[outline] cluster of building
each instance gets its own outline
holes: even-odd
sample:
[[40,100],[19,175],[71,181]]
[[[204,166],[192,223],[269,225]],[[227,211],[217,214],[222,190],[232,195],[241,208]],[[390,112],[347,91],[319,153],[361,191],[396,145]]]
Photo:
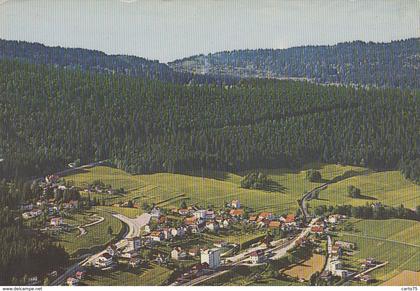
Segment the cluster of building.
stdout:
[[134,268],[139,266],[142,261],[140,257],[139,251],[141,247],[141,239],[138,237],[124,239],[126,240],[125,247],[118,248],[115,244],[110,244],[100,255],[93,263],[94,267],[105,270],[112,268],[115,264],[117,260],[120,262],[125,262],[130,266]]

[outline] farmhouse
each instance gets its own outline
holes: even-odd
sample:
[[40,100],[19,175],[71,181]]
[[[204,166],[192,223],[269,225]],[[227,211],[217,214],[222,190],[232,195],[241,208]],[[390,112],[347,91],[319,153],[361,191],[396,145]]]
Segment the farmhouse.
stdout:
[[219,224],[212,221],[207,221],[206,224],[206,229],[208,229],[210,231],[215,231],[219,230]]
[[162,231],[152,231],[150,235],[150,237],[153,241],[160,242],[164,240],[164,235]]
[[179,247],[175,247],[171,252],[171,257],[173,260],[177,260],[184,259],[187,257],[187,253]]
[[112,265],[113,264],[113,260],[111,255],[109,253],[105,253],[101,255],[95,263],[95,266],[99,268],[106,268]]
[[76,279],[81,280],[83,279],[86,273],[85,271],[77,271],[75,275]]
[[106,250],[107,254],[108,254],[113,257],[116,256],[117,256],[118,251],[117,247],[113,244],[111,244],[107,246]]
[[355,247],[354,243],[352,243],[344,241],[336,241],[335,244],[336,245],[342,248],[342,249],[349,250],[353,250]]
[[186,216],[190,213],[188,209],[179,209],[178,211],[179,215],[184,216]]
[[133,238],[127,238],[127,245],[126,250],[136,250],[140,249],[141,243],[141,241],[139,237],[135,237]]
[[51,218],[50,223],[51,226],[59,226],[63,224],[63,219],[60,217],[53,217],[55,218]]
[[270,221],[268,225],[269,228],[272,229],[280,229],[281,227],[281,222],[279,221]]
[[198,222],[198,220],[196,216],[192,216],[194,217],[188,217],[184,219],[184,224],[188,226],[191,225],[196,225]]
[[311,232],[314,233],[323,233],[324,231],[324,230],[323,226],[319,225],[315,225],[311,227]]
[[241,208],[241,205],[239,200],[232,200],[231,205],[231,207],[237,209]]
[[261,220],[266,220],[264,219],[272,220],[273,218],[273,214],[270,212],[263,212],[259,214],[258,217]]
[[244,210],[242,209],[232,209],[232,211],[231,209],[229,213],[230,215],[231,216],[237,218],[239,218],[243,216],[244,214]]
[[161,212],[159,207],[153,207],[153,208],[150,213],[152,218],[154,218],[159,219],[161,215]]
[[250,254],[250,259],[252,263],[252,264],[256,264],[263,263],[265,260],[264,252],[262,250],[258,250],[253,252]]
[[132,251],[124,252],[121,254],[121,258],[128,259],[130,259],[135,258],[139,256],[138,252],[134,250],[130,250]]
[[79,280],[75,278],[71,277],[69,277],[66,282],[68,286],[76,286],[79,282]]
[[135,258],[131,258],[129,262],[129,265],[133,268],[137,267],[139,266],[141,262],[140,258],[136,257]]

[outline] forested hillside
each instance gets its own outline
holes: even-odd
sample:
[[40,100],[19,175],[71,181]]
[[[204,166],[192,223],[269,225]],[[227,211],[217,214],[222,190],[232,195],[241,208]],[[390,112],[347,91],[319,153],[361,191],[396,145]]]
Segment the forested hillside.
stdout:
[[49,170],[62,168],[65,163],[79,159],[83,162],[110,158],[118,167],[132,172],[179,171],[204,168],[223,169],[232,171],[260,167],[294,167],[308,161],[340,162],[379,168],[395,168],[402,159],[409,161],[419,157],[419,113],[419,91],[390,89],[359,89],[336,86],[321,86],[306,82],[270,80],[246,80],[236,86],[200,85],[181,85],[114,74],[102,74],[3,60],[0,64],[0,156],[4,161],[0,163],[0,176],[22,176],[39,175]]
[[219,78],[217,74],[213,76],[207,76],[194,74],[187,72],[176,72],[167,65],[155,60],[149,60],[141,57],[122,55],[108,55],[100,51],[76,48],[50,47],[37,43],[31,43],[23,41],[10,41],[0,39],[0,59],[16,59],[23,60],[37,64],[49,64],[69,69],[80,69],[86,71],[111,74],[121,74],[184,84],[193,83],[203,84],[208,83],[234,83],[237,79],[227,76]]
[[175,61],[168,64],[176,70],[183,72],[193,72],[211,74],[222,74],[242,77],[297,78],[306,79],[321,83],[332,83],[370,85],[379,87],[420,88],[420,38],[385,43],[377,43],[357,41],[348,43],[342,43],[332,46],[307,46],[284,49],[239,50],[222,52],[206,55],[199,55]]

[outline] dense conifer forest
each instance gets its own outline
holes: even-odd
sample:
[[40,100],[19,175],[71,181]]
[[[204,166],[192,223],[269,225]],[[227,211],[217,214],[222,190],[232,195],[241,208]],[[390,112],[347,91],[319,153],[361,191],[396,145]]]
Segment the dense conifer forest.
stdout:
[[133,173],[164,171],[175,172],[205,168],[235,171],[260,167],[295,167],[310,161],[336,162],[366,166],[378,169],[396,168],[401,161],[409,163],[419,157],[419,117],[419,92],[414,90],[386,89],[368,89],[338,86],[325,86],[304,82],[269,80],[244,80],[234,86],[218,85],[182,85],[117,74],[100,74],[76,69],[72,70],[3,59],[0,63],[0,152],[2,159],[0,174],[5,177],[40,175],[78,159],[83,163],[99,160],[109,159],[118,167]]
[[378,43],[357,41],[337,44],[332,46],[305,46],[286,49],[268,49],[227,51],[206,55],[194,56],[172,62],[170,66],[179,71],[186,72],[193,72],[212,74],[221,74],[242,77],[298,78],[307,79],[320,83],[332,83],[370,85],[379,87],[420,88],[418,71],[420,66],[420,39],[414,38],[390,43]]

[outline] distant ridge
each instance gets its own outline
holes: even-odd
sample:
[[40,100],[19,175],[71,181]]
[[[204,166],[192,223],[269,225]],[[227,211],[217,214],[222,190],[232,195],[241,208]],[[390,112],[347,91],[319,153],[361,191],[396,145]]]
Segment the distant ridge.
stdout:
[[80,48],[49,47],[39,43],[32,43],[24,41],[13,41],[0,39],[0,59],[17,59],[26,61],[36,64],[49,64],[71,69],[80,69],[84,71],[92,71],[102,73],[122,74],[182,84],[195,83],[201,84],[210,83],[233,83],[236,78],[226,77],[204,76],[200,74],[195,74],[187,72],[177,72],[167,65],[156,60],[149,60],[141,57],[124,55],[109,55],[97,50],[84,49]]
[[412,38],[406,40],[394,41],[387,43],[378,43],[357,41],[341,43],[331,46],[304,46],[285,49],[266,49],[226,51],[205,55],[198,55],[174,61],[168,64],[175,70],[181,72],[200,73],[226,75],[244,78],[254,77],[263,78],[309,79],[317,83],[333,83],[367,85],[381,87],[414,88],[419,88],[420,77],[418,72],[420,67],[420,38]]

